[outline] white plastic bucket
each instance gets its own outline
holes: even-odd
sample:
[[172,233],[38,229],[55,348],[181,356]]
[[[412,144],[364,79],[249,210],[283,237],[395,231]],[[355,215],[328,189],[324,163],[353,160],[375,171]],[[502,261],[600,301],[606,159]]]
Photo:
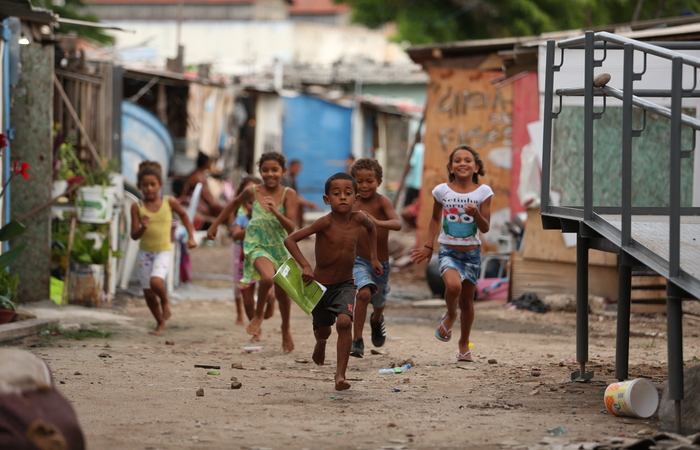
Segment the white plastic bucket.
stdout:
[[659,403],[659,395],[655,386],[648,380],[644,378],[638,378],[633,380],[611,384],[606,388],[604,399],[607,410],[613,415],[622,416],[645,418],[651,417],[655,412]]
[[105,223],[111,220],[113,213],[114,197],[116,188],[113,186],[86,186],[78,189],[76,200],[76,216],[81,222],[94,223]]

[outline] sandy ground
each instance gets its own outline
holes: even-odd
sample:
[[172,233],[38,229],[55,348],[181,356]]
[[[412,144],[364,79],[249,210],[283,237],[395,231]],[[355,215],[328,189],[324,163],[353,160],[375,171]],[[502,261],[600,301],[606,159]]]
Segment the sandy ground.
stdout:
[[[290,354],[282,353],[279,313],[264,323],[262,342],[251,343],[244,326],[235,325],[235,304],[229,300],[177,300],[172,317],[162,337],[147,334],[155,326],[142,298],[124,295],[115,300],[113,318],[103,316],[90,320],[93,329],[112,334],[108,337],[77,340],[64,335],[45,335],[3,344],[28,349],[49,361],[59,388],[74,405],[91,449],[352,448],[544,448],[567,443],[601,441],[617,435],[638,439],[657,430],[658,419],[619,418],[604,412],[603,395],[607,384],[614,382],[615,316],[590,316],[590,363],[587,368],[596,372],[592,382],[571,383],[569,374],[576,369],[574,313],[537,313],[503,308],[504,301],[478,302],[472,339],[475,363],[456,363],[458,330],[450,343],[439,342],[433,334],[444,307],[415,307],[416,301],[431,298],[426,284],[408,271],[392,274],[392,293],[386,310],[388,342],[374,355],[366,326],[364,359],[350,358],[348,376],[353,388],[337,393],[332,380],[335,368],[335,332],[330,338],[326,365],[319,367],[310,360],[314,342],[310,318],[293,305],[292,328],[296,349]],[[660,390],[666,381],[665,316],[633,316],[630,349],[630,378],[649,377]],[[205,247],[194,250],[195,283],[186,290],[204,286],[221,299],[232,284],[228,277],[230,253],[228,247]],[[685,360],[700,358],[697,320],[685,324]],[[415,365],[404,374],[379,375],[377,370],[403,364],[408,359]],[[219,375],[211,375],[194,364],[220,365]],[[561,426],[568,433],[554,438],[547,431]],[[62,317],[61,322],[86,322],[86,318]],[[260,353],[245,353],[246,346],[262,346]],[[243,385],[231,390],[232,376]],[[204,396],[195,394],[202,387]]]

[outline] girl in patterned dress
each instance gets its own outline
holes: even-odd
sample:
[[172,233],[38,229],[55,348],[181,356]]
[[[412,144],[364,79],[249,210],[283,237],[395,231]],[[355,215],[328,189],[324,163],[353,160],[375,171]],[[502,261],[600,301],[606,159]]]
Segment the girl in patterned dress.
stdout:
[[291,300],[284,290],[275,284],[272,278],[279,267],[290,256],[284,244],[284,239],[295,229],[297,206],[297,194],[293,189],[282,187],[280,181],[285,172],[285,157],[276,152],[267,152],[262,155],[258,163],[259,171],[263,182],[246,188],[241,192],[227,205],[208,230],[207,239],[214,239],[219,226],[246,201],[253,201],[252,216],[246,230],[244,245],[245,262],[242,283],[249,283],[256,279],[258,284],[258,300],[254,316],[247,328],[248,333],[254,336],[260,334],[268,292],[274,287],[276,297],[279,303],[282,325],[282,344],[284,352],[291,352],[294,348],[290,327]]

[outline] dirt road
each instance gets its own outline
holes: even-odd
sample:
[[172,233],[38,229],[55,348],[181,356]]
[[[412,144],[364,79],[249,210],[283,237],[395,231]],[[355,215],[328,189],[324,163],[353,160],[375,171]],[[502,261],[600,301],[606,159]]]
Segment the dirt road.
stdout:
[[[456,363],[457,338],[446,344],[432,336],[444,307],[414,307],[415,300],[431,297],[424,283],[416,281],[410,272],[392,275],[392,295],[386,311],[388,341],[376,356],[367,335],[364,359],[351,358],[348,375],[353,388],[339,393],[332,388],[336,354],[334,345],[329,345],[326,365],[319,367],[310,361],[314,342],[310,317],[293,307],[292,327],[296,348],[292,354],[282,353],[279,314],[264,323],[262,342],[251,344],[244,326],[236,325],[233,301],[182,301],[173,306],[173,315],[162,337],[147,334],[154,324],[142,298],[122,297],[115,302],[115,310],[135,319],[129,322],[93,324],[94,336],[106,331],[112,335],[78,340],[65,335],[49,335],[11,343],[46,358],[52,369],[60,389],[75,406],[91,449],[352,448],[545,448],[541,442],[588,442],[616,436],[638,437],[657,430],[658,419],[618,418],[604,412],[603,395],[606,386],[614,381],[615,323],[614,316],[590,316],[590,369],[595,370],[595,378],[589,383],[570,383],[570,374],[575,368],[574,313],[537,313],[503,309],[503,301],[478,302],[473,336],[475,363]],[[633,317],[630,356],[630,377],[646,376],[660,389],[666,378],[665,317]],[[193,255],[197,284],[227,289],[228,248],[197,248]],[[700,357],[696,325],[687,326],[685,358]],[[401,364],[410,359],[415,366],[404,374],[380,375],[377,370]],[[220,365],[219,375],[211,375],[194,364]],[[554,439],[546,432],[561,426],[567,433]],[[244,353],[243,346],[262,346],[261,353]],[[243,385],[231,390],[232,376]],[[201,387],[205,395],[195,396]]]

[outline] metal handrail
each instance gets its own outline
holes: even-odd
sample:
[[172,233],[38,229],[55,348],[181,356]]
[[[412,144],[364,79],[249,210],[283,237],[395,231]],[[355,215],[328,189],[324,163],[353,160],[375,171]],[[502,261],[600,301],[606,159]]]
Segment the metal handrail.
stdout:
[[594,33],[587,30],[586,35],[578,37],[562,40],[558,42],[557,46],[562,49],[569,48],[586,43],[586,37],[589,33],[593,33],[593,42],[599,41],[608,42],[622,46],[627,44],[632,45],[634,50],[642,51],[652,55],[670,60],[677,57],[682,59],[683,63],[700,69],[700,58],[695,57],[659,46],[613,34],[608,32],[602,32]]
[[[555,42],[547,41],[544,114],[544,143],[542,165],[543,174],[541,212],[547,215],[550,204],[552,123],[559,113],[553,111],[553,96],[584,96],[584,189],[583,220],[594,220],[593,195],[593,136],[594,120],[604,114],[593,110],[595,96],[609,96],[622,101],[622,152],[621,227],[621,247],[631,245],[632,189],[632,139],[640,134],[640,130],[634,130],[632,122],[632,112],[634,107],[652,112],[671,121],[671,139],[669,144],[670,178],[669,201],[669,277],[680,277],[680,215],[689,208],[680,208],[680,161],[684,153],[681,148],[681,126],[685,125],[695,130],[700,130],[700,120],[682,113],[682,98],[696,96],[698,91],[682,89],[683,65],[700,68],[700,59],[686,54],[605,32],[596,33],[589,31],[583,36],[560,41],[557,45],[562,51],[560,64],[555,65]],[[672,90],[647,90],[656,97],[671,97],[671,107],[666,107],[635,95],[634,81],[641,79],[642,74],[635,73],[633,67],[635,51],[652,55],[670,60],[672,64]],[[602,42],[622,46],[624,58],[623,89],[610,86],[598,87],[593,86],[594,69],[603,65],[606,55],[601,59],[594,59],[595,43]],[[554,74],[560,70],[564,59],[564,49],[584,45],[584,87],[561,88],[554,91]]]

